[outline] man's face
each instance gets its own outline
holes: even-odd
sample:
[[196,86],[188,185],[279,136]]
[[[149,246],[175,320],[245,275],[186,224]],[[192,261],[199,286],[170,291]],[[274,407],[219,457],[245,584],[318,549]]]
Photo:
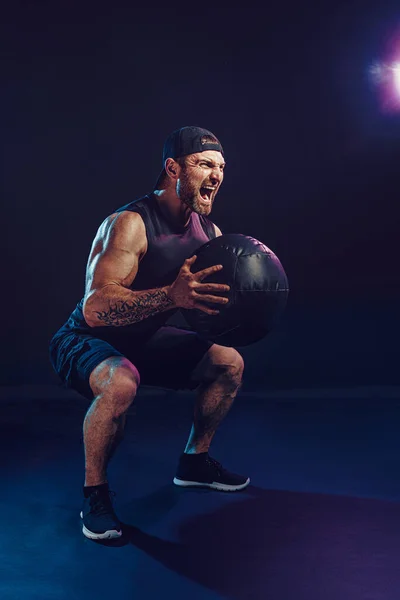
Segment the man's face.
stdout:
[[189,155],[184,158],[184,165],[180,167],[180,171],[176,189],[178,197],[190,208],[195,212],[202,215],[209,215],[216,195],[223,180],[225,164],[222,153],[212,150],[208,150],[203,152]]

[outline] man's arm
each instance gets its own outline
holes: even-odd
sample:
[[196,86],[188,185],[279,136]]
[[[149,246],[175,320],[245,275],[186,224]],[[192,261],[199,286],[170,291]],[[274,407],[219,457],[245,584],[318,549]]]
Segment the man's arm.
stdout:
[[153,315],[167,310],[173,307],[173,302],[168,293],[169,287],[140,291],[133,291],[129,289],[133,282],[138,271],[140,261],[147,249],[147,240],[145,228],[142,218],[137,213],[125,211],[121,213],[112,215],[101,225],[92,246],[88,262],[86,277],[86,288],[83,307],[84,318],[90,327],[107,326],[123,326],[133,324]]
[[220,229],[214,224],[213,224],[215,229],[216,237],[218,237],[222,235],[222,233]]

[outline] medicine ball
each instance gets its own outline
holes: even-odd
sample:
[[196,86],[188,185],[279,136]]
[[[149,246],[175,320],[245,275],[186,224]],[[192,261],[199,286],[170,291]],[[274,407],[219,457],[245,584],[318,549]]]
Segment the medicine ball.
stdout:
[[[270,332],[282,314],[286,305],[289,290],[287,277],[281,263],[275,254],[261,242],[251,237],[239,234],[226,234],[210,240],[195,252],[197,259],[190,269],[194,273],[217,264],[223,265],[223,269],[205,278],[202,282],[222,283],[230,286],[230,291],[221,293],[230,299],[226,305],[208,304],[220,311],[218,315],[210,315],[198,309],[186,309],[182,311],[187,322],[203,338],[224,346],[245,346],[260,340]],[[215,296],[220,293],[210,292]]]

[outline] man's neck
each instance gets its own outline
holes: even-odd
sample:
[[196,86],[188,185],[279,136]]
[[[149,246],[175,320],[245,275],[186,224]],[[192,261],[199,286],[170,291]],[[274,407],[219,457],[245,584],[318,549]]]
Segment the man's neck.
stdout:
[[154,190],[153,193],[160,208],[160,209],[172,223],[174,223],[178,226],[185,226],[188,224],[192,211],[191,209],[180,200],[176,193],[169,190]]

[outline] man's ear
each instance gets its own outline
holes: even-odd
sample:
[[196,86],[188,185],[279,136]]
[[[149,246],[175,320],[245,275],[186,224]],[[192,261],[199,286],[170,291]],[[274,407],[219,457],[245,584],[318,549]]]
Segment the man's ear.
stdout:
[[176,179],[178,172],[178,168],[177,170],[178,164],[172,158],[168,158],[165,163],[165,170],[169,177],[173,178],[171,179]]

